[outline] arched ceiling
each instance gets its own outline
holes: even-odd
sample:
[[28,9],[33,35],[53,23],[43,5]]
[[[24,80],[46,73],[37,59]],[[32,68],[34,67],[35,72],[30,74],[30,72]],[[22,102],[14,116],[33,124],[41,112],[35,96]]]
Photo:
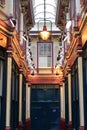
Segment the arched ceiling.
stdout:
[[[46,20],[50,20],[51,22],[55,22],[56,9],[57,1],[58,0],[45,0],[45,16]],[[44,21],[44,0],[32,0],[33,2],[34,13],[35,23],[36,23],[41,20]]]

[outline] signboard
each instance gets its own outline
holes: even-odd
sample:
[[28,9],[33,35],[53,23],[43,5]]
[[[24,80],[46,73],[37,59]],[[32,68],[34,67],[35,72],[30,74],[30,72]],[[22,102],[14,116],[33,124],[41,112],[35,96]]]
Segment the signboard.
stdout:
[[4,49],[7,45],[7,37],[1,33],[0,34],[0,46],[4,47]]

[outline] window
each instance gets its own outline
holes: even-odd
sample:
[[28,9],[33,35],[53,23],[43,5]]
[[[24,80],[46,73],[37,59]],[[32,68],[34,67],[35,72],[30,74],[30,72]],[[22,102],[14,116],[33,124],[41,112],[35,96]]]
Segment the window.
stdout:
[[38,68],[52,68],[52,43],[38,43]]

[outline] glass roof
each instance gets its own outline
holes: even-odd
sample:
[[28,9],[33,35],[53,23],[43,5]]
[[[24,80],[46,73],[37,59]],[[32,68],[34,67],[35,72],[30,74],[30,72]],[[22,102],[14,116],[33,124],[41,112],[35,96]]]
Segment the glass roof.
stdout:
[[[58,0],[45,0],[45,15],[46,21],[49,20],[53,23],[55,22],[56,9],[57,1]],[[44,0],[33,0],[33,4],[34,12],[35,23],[36,23],[42,20],[43,22],[44,20]]]

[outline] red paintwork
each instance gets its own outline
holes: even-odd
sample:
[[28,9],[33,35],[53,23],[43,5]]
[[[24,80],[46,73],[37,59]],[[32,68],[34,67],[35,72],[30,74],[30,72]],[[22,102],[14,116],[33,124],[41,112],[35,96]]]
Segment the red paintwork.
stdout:
[[79,130],[85,130],[84,126],[80,126]]
[[66,119],[62,118],[60,120],[60,130],[65,130],[66,129],[65,124],[65,120]]
[[31,128],[31,121],[29,117],[27,120],[26,118],[26,130],[30,130]]
[[11,128],[7,126],[6,126],[5,130],[11,130]]
[[23,125],[21,121],[19,123],[18,130],[23,130]]
[[72,130],[72,121],[70,121],[68,126],[68,130]]

